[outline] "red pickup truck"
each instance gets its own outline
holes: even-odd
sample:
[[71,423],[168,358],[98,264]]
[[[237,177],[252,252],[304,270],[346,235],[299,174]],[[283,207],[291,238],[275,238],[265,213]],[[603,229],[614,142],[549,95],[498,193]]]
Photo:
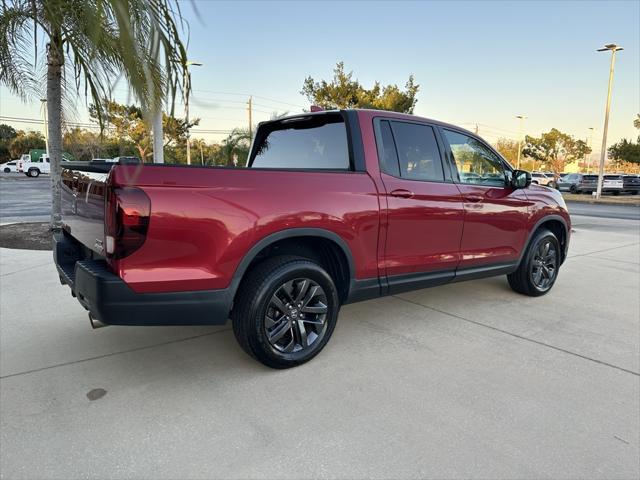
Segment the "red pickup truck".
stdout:
[[223,324],[231,317],[236,338],[245,351],[271,368],[295,366],[314,357],[330,339],[342,304],[458,281],[505,274],[514,291],[535,297],[549,292],[567,255],[571,221],[560,193],[531,183],[529,172],[514,170],[493,148],[476,135],[455,126],[404,114],[366,109],[307,113],[259,124],[246,168],[135,164],[68,163],[62,174],[64,230],[54,236],[54,256],[60,278],[89,312],[92,325],[172,325]]

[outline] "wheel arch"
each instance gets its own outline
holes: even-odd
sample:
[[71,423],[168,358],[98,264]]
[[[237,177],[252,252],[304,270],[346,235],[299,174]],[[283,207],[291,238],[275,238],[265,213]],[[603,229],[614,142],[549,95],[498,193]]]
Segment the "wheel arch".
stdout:
[[567,222],[561,215],[546,215],[538,220],[530,231],[518,262],[520,264],[528,247],[533,237],[541,228],[545,228],[551,231],[557,237],[561,247],[561,264],[565,261],[567,253],[569,235]]
[[277,254],[295,254],[319,261],[332,277],[336,283],[342,301],[346,300],[349,293],[351,280],[355,278],[355,267],[352,253],[346,242],[337,233],[321,228],[295,228],[278,231],[267,236],[255,243],[245,255],[236,269],[230,286],[232,298],[235,299],[240,285],[247,272],[255,265],[272,254],[274,250],[278,250]]

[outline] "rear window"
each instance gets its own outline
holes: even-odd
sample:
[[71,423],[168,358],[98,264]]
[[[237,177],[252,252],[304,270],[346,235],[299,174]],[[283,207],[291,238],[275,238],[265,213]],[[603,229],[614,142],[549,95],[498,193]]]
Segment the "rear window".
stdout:
[[622,178],[622,176],[618,175],[604,175],[604,179],[613,180],[621,180]]
[[250,163],[252,168],[304,169],[346,170],[350,168],[349,151],[346,127],[342,114],[324,114],[305,117],[296,117],[277,122],[266,124],[259,129],[252,159]]

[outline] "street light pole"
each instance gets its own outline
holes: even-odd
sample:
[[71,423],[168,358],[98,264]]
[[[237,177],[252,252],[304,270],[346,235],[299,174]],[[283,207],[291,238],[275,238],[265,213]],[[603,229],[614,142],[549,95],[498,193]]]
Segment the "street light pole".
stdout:
[[[595,129],[594,127],[589,127],[590,133],[590,134],[587,140],[587,147],[590,147],[592,150],[593,141],[593,137]],[[589,174],[591,169],[591,164],[592,152],[589,152],[586,156],[586,173]]]
[[606,158],[607,135],[610,109],[611,98],[613,81],[615,60],[616,52],[624,49],[616,44],[608,44],[596,51],[605,51],[609,50],[612,53],[611,57],[609,78],[607,98],[605,110],[605,117],[603,131],[603,137],[600,158],[598,181],[596,193],[596,198],[599,199],[601,195],[604,171],[604,166]]
[[523,130],[523,124],[524,120],[528,117],[521,115],[515,116],[520,120],[519,125],[518,149],[517,158],[517,165],[516,167],[519,171],[520,167],[521,149]]
[[186,134],[186,156],[187,164],[190,165],[191,163],[190,145],[190,141],[189,108],[189,99],[191,88],[191,80],[190,73],[187,68],[190,66],[202,66],[203,64],[199,62],[187,61],[185,65],[184,72],[184,94],[185,112]]
[[42,98],[41,100],[40,98],[41,104],[41,110],[43,114],[44,124],[44,132],[45,140],[46,152],[47,158],[49,155],[49,151],[48,130],[47,105],[47,100],[46,98]]

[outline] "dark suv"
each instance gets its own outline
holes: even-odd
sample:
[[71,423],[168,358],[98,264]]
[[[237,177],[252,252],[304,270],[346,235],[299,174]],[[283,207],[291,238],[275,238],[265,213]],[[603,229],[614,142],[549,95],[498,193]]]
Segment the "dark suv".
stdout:
[[633,195],[637,195],[640,190],[640,175],[623,175],[623,187],[622,192],[629,193]]

